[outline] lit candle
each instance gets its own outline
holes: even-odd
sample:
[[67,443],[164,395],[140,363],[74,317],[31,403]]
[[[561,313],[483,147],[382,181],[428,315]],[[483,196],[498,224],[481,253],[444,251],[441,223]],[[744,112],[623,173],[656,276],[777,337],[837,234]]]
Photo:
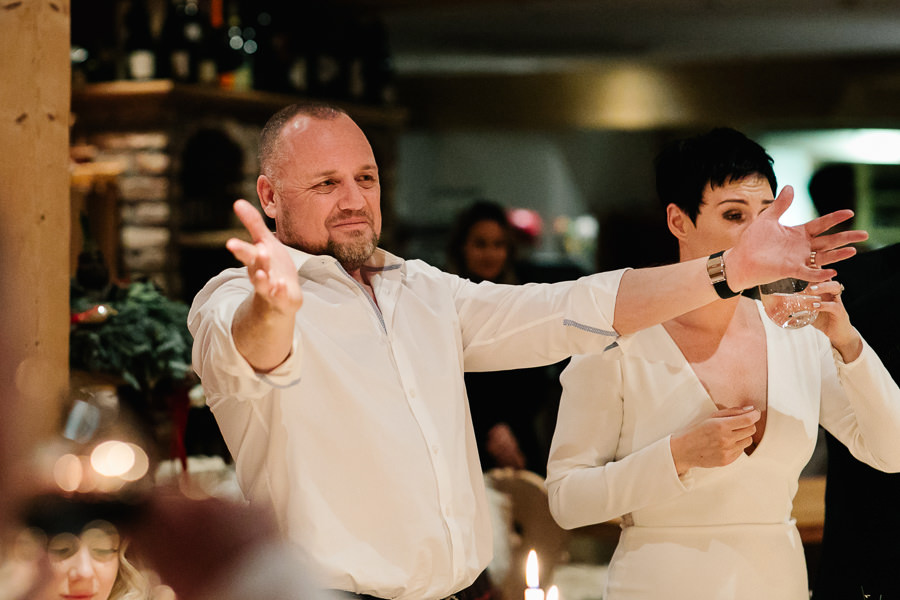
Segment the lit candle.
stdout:
[[546,600],[559,600],[559,593],[557,585],[552,585],[548,590],[546,596]]
[[528,555],[526,565],[526,581],[527,587],[524,596],[525,600],[544,600],[544,592],[539,586],[539,567],[536,553],[532,548]]

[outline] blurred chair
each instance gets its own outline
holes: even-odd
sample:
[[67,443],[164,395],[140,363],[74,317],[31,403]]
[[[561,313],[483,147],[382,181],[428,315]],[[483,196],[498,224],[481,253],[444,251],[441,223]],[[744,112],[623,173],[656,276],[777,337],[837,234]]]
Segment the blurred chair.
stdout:
[[530,471],[505,468],[489,470],[485,475],[486,482],[490,487],[506,495],[510,499],[509,530],[509,568],[504,581],[494,581],[495,586],[502,591],[504,600],[517,600],[521,598],[526,586],[525,567],[529,550],[534,549],[538,556],[541,586],[547,589],[552,582],[553,571],[557,565],[567,562],[569,533],[555,522],[549,510],[548,496],[542,476]]

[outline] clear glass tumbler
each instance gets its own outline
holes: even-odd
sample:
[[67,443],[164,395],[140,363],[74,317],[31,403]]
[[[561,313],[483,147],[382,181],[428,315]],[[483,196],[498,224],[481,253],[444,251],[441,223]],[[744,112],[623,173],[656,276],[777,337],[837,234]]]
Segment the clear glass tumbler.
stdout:
[[810,282],[792,278],[787,278],[759,286],[760,297],[766,313],[770,319],[782,328],[799,328],[813,323],[818,315],[818,310],[813,304],[820,301],[820,297],[806,292]]

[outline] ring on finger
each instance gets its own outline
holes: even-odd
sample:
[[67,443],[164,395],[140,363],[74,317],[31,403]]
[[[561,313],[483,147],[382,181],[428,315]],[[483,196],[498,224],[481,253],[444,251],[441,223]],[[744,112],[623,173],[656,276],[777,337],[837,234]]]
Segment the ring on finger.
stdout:
[[812,268],[816,268],[817,267],[816,262],[817,251],[811,251],[809,255],[809,263]]

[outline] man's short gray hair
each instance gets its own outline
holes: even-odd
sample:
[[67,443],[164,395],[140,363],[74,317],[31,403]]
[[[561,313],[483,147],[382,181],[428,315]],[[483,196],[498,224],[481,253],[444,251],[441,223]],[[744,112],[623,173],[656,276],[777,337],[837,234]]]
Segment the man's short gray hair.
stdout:
[[342,115],[347,115],[346,111],[334,105],[325,102],[315,101],[304,101],[287,106],[276,113],[269,119],[261,131],[259,144],[258,157],[260,173],[276,181],[276,167],[282,160],[282,149],[280,141],[280,135],[286,124],[299,115],[302,115],[321,120],[332,120]]

